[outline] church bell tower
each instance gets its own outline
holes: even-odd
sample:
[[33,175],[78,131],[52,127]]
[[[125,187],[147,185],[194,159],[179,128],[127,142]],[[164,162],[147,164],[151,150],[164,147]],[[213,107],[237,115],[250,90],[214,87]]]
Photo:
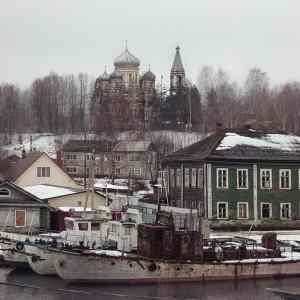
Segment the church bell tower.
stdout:
[[185,72],[182,61],[180,53],[180,48],[181,47],[177,46],[175,55],[171,70],[170,77],[170,89],[172,93],[177,93],[175,92],[179,90],[183,87],[185,80]]

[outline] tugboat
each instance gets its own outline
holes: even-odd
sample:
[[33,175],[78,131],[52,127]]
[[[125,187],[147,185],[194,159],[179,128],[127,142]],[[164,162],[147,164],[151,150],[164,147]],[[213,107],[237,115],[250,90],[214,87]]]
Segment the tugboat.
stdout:
[[142,283],[169,282],[240,279],[295,276],[300,275],[300,260],[282,256],[276,245],[276,234],[268,234],[263,237],[262,242],[265,247],[243,243],[222,244],[217,242],[207,243],[201,231],[201,218],[197,220],[199,230],[191,230],[192,226],[188,229],[179,231],[175,230],[172,214],[158,211],[155,224],[139,224],[138,229],[138,250],[129,252],[115,250],[111,251],[105,250],[85,250],[79,253],[72,251],[61,251],[54,263],[57,274],[63,279],[72,282],[128,283]]

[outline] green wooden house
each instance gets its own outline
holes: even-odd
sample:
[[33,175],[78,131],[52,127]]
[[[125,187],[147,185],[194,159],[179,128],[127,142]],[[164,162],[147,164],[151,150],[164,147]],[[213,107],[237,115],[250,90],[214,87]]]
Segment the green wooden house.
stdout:
[[199,208],[202,214],[210,220],[220,223],[233,223],[249,224],[270,223],[280,221],[287,223],[294,220],[300,220],[300,137],[277,131],[255,130],[248,128],[232,130],[220,130],[201,141],[180,150],[166,157],[162,163],[166,176],[165,180],[169,205],[187,208]]

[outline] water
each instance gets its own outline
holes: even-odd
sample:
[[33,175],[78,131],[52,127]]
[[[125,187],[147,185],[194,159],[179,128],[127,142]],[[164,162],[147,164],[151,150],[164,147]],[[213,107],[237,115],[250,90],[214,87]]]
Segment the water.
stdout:
[[[0,299],[37,300],[61,300],[65,299],[78,300],[182,300],[254,300],[279,299],[266,290],[268,287],[288,289],[298,287],[300,278],[295,278],[279,280],[245,280],[237,282],[233,281],[219,281],[199,283],[165,284],[141,285],[71,285],[64,282],[57,277],[53,276],[39,276],[30,271],[13,271],[7,278],[7,283],[11,285],[0,284]],[[0,282],[4,282],[5,272],[0,269]]]

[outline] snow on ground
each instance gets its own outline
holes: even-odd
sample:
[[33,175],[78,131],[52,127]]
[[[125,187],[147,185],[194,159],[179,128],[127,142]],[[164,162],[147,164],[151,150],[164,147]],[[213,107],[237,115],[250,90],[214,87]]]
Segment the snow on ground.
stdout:
[[[10,144],[5,145],[0,148],[8,153],[6,155],[10,155],[14,154],[21,157],[22,150],[25,149],[26,152],[29,152],[31,147],[37,151],[46,152],[51,158],[56,159],[56,149],[58,149],[65,143],[70,139],[74,139],[83,140],[84,138],[83,134],[67,134],[57,135],[50,133],[26,133],[24,134],[15,134],[10,137]],[[171,141],[174,145],[174,151],[182,148],[198,141],[204,138],[203,134],[196,132],[167,131],[166,131],[154,131],[146,133],[145,139],[152,140],[159,137]],[[133,132],[124,132],[119,134],[118,139],[123,140],[129,139],[133,134]],[[87,138],[91,139],[95,138],[95,134],[89,134]],[[0,133],[0,142],[4,140],[4,135]],[[32,139],[32,146],[30,140],[30,136]]]
[[300,137],[291,135],[275,134],[267,134],[258,138],[259,137],[251,137],[240,135],[236,133],[226,133],[226,134],[222,141],[219,145],[216,150],[224,150],[232,148],[239,145],[244,145],[256,147],[265,148],[276,149],[284,151],[289,151],[300,150]]
[[[14,154],[20,157],[24,148],[26,152],[29,152],[31,148],[36,151],[45,152],[52,158],[55,159],[56,157],[56,150],[58,149],[65,143],[70,139],[83,139],[83,134],[76,134],[72,135],[70,134],[56,135],[49,133],[33,133],[31,134],[21,134],[21,136],[16,134],[11,137],[11,143],[7,145],[2,146],[1,148],[3,151],[7,151],[7,154],[10,155]],[[30,140],[30,136],[32,140],[32,146]]]
[[78,193],[78,191],[76,190],[63,187],[54,186],[50,185],[46,185],[40,184],[42,185],[36,185],[24,187],[24,191],[25,190],[41,200],[70,195]]
[[86,208],[82,207],[58,207],[59,210],[66,212],[74,211],[75,212],[91,212],[92,210],[91,208],[87,207]]
[[112,184],[110,179],[105,178],[101,178],[99,179],[95,179],[94,187],[96,188],[105,189],[111,189],[123,191],[127,191],[128,189],[128,180],[126,179],[116,179],[114,180],[114,184]]

